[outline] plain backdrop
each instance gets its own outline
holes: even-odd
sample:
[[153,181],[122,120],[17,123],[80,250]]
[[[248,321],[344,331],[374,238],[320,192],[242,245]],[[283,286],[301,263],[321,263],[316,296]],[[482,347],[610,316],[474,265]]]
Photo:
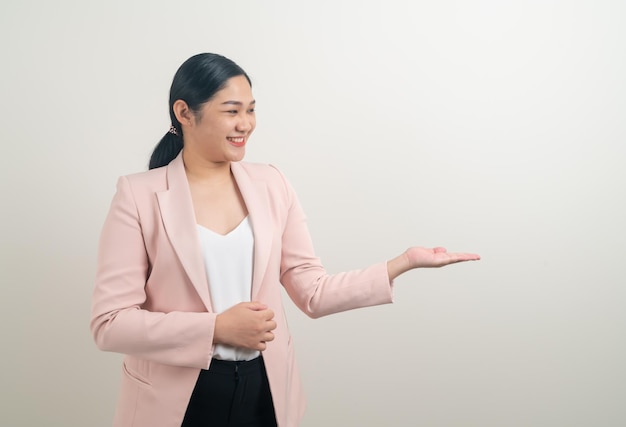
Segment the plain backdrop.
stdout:
[[396,280],[394,304],[312,320],[286,304],[309,404],[303,426],[566,427],[626,426],[626,226],[626,52],[626,3],[617,0],[319,1],[148,1],[8,0],[0,4],[1,257],[1,331],[0,426],[103,427],[111,424],[117,394],[121,356],[96,350],[88,328],[98,236],[119,176],[144,170],[153,147],[168,128],[167,98],[174,71],[191,55],[206,51],[224,54],[239,63],[252,77],[259,125],[249,144],[247,160],[275,164],[290,178],[305,208],[317,252],[330,273],[357,268],[394,256],[413,244],[481,253],[482,262],[411,272]]

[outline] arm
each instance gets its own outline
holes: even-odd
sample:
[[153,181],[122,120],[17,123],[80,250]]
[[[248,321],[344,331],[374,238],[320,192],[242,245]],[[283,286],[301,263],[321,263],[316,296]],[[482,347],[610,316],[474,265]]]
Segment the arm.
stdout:
[[364,307],[389,303],[393,301],[392,285],[386,263],[381,262],[364,269],[349,271],[331,275],[327,274],[318,257],[316,257],[303,210],[292,187],[281,174],[284,186],[287,214],[282,236],[281,271],[281,281],[288,294],[301,311],[313,318],[348,310]]
[[443,248],[439,247],[431,249],[418,247],[413,247],[385,263],[376,264],[368,268],[331,275],[327,274],[314,252],[305,217],[294,191],[283,176],[289,202],[288,216],[283,236],[283,245],[281,265],[281,280],[291,298],[302,311],[314,318],[346,310],[392,302],[393,298],[392,291],[393,280],[400,275],[414,268],[440,267],[454,263],[481,259],[477,254],[449,253]]
[[143,308],[147,298],[145,289],[150,267],[140,220],[132,190],[127,178],[121,177],[102,231],[99,248],[97,273],[92,303],[91,331],[98,347],[103,350],[129,354],[166,364],[203,368],[208,366],[213,349],[212,342],[216,315],[212,313],[175,311],[167,313],[149,311]]

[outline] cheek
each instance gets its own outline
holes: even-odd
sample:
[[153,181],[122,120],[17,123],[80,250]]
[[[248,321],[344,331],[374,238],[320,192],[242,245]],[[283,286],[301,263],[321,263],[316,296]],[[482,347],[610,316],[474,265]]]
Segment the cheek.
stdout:
[[206,135],[211,138],[220,138],[224,136],[228,132],[227,127],[224,123],[218,122],[214,122],[212,123],[206,123],[205,134]]

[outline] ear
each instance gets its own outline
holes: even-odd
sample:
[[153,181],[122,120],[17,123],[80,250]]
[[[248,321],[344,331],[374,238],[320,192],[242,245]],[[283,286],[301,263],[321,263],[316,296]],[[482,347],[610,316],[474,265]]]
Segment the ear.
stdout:
[[177,119],[182,125],[187,126],[191,125],[194,116],[193,112],[189,108],[186,102],[179,99],[174,102],[173,107],[173,111]]

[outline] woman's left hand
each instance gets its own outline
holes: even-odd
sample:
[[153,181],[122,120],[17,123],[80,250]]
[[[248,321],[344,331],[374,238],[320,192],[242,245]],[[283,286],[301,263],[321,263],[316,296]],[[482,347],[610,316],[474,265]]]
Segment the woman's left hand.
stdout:
[[451,253],[442,247],[429,248],[419,247],[411,247],[402,254],[388,262],[388,271],[390,280],[394,279],[401,274],[409,270],[416,268],[436,268],[460,262],[480,260],[480,255],[471,253]]
[[428,248],[418,247],[410,247],[405,253],[410,269],[417,268],[425,268],[440,267],[459,262],[480,260],[480,255],[469,253],[450,253],[443,247]]

